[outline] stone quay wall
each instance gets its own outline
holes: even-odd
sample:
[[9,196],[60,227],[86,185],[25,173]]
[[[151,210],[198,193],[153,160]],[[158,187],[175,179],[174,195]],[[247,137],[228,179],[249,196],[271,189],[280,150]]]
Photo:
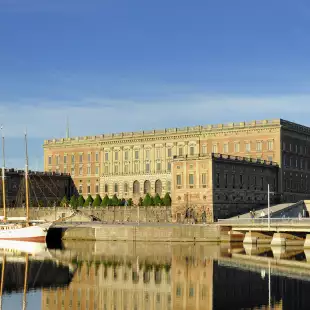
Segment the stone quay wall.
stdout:
[[221,228],[217,225],[196,225],[170,224],[159,223],[157,224],[129,224],[125,225],[115,224],[104,224],[100,225],[96,224],[84,226],[66,228],[63,233],[63,240],[113,241],[136,241],[159,242],[220,242],[221,238]]
[[[157,222],[162,223],[167,222],[171,222],[171,208],[161,207],[139,207],[139,211],[137,207],[99,207],[97,208],[81,208],[77,209],[85,216],[94,216],[100,219],[101,221],[110,223],[115,222],[139,222],[146,222],[153,223]],[[30,208],[30,218],[33,220],[40,220],[45,219],[49,221],[58,219],[59,217],[68,216],[72,213],[72,210],[68,208],[55,207],[47,208]],[[21,217],[26,216],[26,209],[22,208],[7,208],[7,217]],[[0,208],[0,214],[3,214],[3,209]],[[76,221],[73,218],[72,221]]]

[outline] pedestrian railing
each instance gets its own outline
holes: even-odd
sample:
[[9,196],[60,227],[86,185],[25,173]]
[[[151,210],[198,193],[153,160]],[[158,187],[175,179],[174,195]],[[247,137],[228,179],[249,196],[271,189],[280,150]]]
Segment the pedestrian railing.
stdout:
[[[269,220],[268,222],[268,218],[241,218],[237,219],[219,219],[218,222],[219,224],[228,225],[259,225],[268,226]],[[278,225],[286,224],[293,225],[291,224],[300,225],[306,224],[310,225],[310,218],[271,218],[270,221],[270,225]]]

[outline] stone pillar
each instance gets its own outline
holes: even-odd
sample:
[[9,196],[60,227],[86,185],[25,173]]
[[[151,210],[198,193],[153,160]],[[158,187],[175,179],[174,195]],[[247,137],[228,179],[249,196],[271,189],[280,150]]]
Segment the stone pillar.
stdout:
[[247,232],[243,241],[244,244],[270,244],[272,239],[272,235],[269,233],[249,231],[250,232]]
[[299,245],[297,246],[302,245],[302,247],[305,243],[305,241],[303,237],[297,236],[293,234],[287,233],[274,233],[271,243],[272,246],[280,246]]

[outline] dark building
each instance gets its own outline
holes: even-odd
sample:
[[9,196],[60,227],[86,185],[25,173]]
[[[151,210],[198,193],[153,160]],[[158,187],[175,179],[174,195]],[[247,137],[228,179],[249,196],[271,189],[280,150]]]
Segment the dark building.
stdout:
[[[70,197],[75,191],[70,175],[62,173],[50,173],[29,171],[28,176],[30,206],[51,206],[55,203],[59,202],[64,196]],[[5,173],[6,199],[7,207],[19,207],[24,205],[25,201],[25,172],[22,170],[6,169]],[[0,191],[1,195],[0,206],[3,207],[2,179],[0,179],[1,186]],[[2,174],[1,168],[0,170]]]

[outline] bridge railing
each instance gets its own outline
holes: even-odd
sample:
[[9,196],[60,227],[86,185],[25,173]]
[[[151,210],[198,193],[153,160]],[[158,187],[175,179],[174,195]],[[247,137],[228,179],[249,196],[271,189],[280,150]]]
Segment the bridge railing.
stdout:
[[[268,218],[240,218],[238,219],[220,219],[219,218],[218,223],[224,225],[259,225],[268,226]],[[270,225],[285,224],[309,224],[310,226],[310,218],[271,218],[270,221]]]

